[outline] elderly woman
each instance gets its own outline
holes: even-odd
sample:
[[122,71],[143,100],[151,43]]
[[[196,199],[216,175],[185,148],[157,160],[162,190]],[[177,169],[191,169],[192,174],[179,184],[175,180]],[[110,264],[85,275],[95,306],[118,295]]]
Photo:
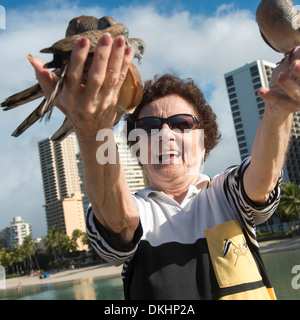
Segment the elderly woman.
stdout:
[[[131,59],[131,49],[126,47],[124,39],[120,37],[113,42],[108,34],[99,41],[86,84],[82,84],[83,70],[89,47],[88,39],[81,39],[74,48],[65,84],[56,104],[66,115],[74,125],[83,161],[88,194],[91,204],[87,214],[87,233],[96,251],[107,260],[117,265],[123,264],[124,290],[126,299],[270,299],[275,298],[261,259],[255,235],[255,226],[269,218],[276,208],[279,200],[280,175],[288,145],[293,113],[300,109],[299,92],[300,88],[295,79],[300,76],[300,61],[293,56],[280,65],[272,81],[279,87],[273,90],[262,88],[259,93],[266,102],[265,113],[257,132],[251,157],[238,166],[230,168],[212,179],[200,172],[201,165],[208,154],[215,146],[220,138],[215,116],[200,91],[191,80],[185,81],[169,75],[146,82],[143,101],[133,114],[127,118],[128,128],[143,131],[147,137],[146,141],[148,153],[142,164],[150,183],[149,187],[134,195],[130,193],[121,163],[100,165],[96,158],[97,149],[105,142],[95,140],[98,130],[112,129],[116,116],[116,104],[119,90]],[[37,76],[46,94],[50,91],[55,81],[51,73],[42,68],[43,62],[33,57],[32,62],[36,70]],[[288,71],[293,77],[287,77]]]

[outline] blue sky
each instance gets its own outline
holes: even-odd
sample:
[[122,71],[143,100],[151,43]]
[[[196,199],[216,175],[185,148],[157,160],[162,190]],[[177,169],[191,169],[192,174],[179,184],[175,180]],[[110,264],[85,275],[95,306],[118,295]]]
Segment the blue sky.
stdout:
[[[240,161],[224,79],[224,74],[255,60],[263,59],[276,63],[283,57],[271,49],[261,39],[255,20],[255,12],[260,0],[244,1],[217,0],[203,1],[179,0],[117,1],[108,0],[94,1],[30,1],[0,0],[0,4],[6,8],[6,30],[0,30],[0,101],[7,97],[34,84],[35,78],[32,68],[25,57],[26,53],[36,55],[47,61],[51,60],[49,56],[38,52],[63,37],[70,18],[84,14],[97,16],[110,15],[129,27],[131,37],[141,37],[147,43],[147,51],[142,64],[138,66],[143,80],[151,78],[155,75],[172,71],[182,77],[192,77],[201,88],[217,115],[220,128],[223,135],[222,141],[212,153],[205,164],[204,172],[212,176]],[[46,226],[44,208],[44,199],[37,144],[41,140],[48,137],[57,130],[64,118],[57,109],[48,123],[37,123],[18,138],[11,137],[11,133],[38,104],[32,103],[5,113],[0,111],[0,177],[0,230],[9,225],[13,217],[22,216],[25,221],[31,223],[34,237],[46,235]]]
[[[118,0],[104,1],[85,1],[79,0],[77,1],[71,1],[82,7],[86,7],[88,2],[89,6],[99,5],[107,9],[115,8],[120,6],[137,5],[143,5],[150,4],[155,6],[163,12],[169,11],[174,7],[178,9],[185,10],[193,11],[195,13],[207,14],[208,15],[212,14],[220,4],[232,4],[238,9],[247,9],[255,13],[257,6],[260,1],[255,0],[247,1],[226,0],[222,1],[216,0],[205,1],[195,0],[187,0],[183,1],[177,0],[146,0],[138,1],[140,0],[122,1]],[[38,4],[43,4],[46,2],[44,0],[38,1],[31,1],[5,0],[0,2],[1,5],[8,9],[17,8],[22,8],[25,6],[31,5],[35,6]],[[65,1],[60,1],[61,4]]]

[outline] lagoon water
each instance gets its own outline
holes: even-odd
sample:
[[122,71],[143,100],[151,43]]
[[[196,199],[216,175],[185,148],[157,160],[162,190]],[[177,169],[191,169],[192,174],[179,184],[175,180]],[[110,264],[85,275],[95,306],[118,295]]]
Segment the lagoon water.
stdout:
[[[17,300],[124,300],[122,282],[120,277],[117,278],[103,279],[92,278],[60,283],[34,286],[23,287],[21,292],[18,293],[16,289],[0,290],[0,299]],[[293,278],[297,275],[292,273],[292,270],[295,265],[300,265],[300,249],[269,253],[262,254],[270,279],[275,289],[278,300],[300,300],[300,289],[295,289],[292,284]],[[299,276],[296,282],[300,285]]]
[[93,278],[50,284],[31,286],[24,286],[21,292],[18,292],[17,289],[0,290],[0,299],[13,300],[124,300],[122,280],[119,276],[111,279],[101,279]]
[[[300,300],[300,289],[293,288],[293,282],[296,282],[300,288],[300,281],[299,276],[292,273],[293,266],[300,265],[300,249],[296,250],[292,250],[261,254],[271,282],[275,290],[276,295],[278,300]],[[294,277],[296,280],[293,281]]]

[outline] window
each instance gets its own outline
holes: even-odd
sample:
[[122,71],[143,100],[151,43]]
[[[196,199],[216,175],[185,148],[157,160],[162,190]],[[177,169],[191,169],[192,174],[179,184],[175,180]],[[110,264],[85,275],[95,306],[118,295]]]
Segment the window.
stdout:
[[227,87],[233,86],[234,84],[233,78],[234,77],[230,76],[226,78],[226,83]]

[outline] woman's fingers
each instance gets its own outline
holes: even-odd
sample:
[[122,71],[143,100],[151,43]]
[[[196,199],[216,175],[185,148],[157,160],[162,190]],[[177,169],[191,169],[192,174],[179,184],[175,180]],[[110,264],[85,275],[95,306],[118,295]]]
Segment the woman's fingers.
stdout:
[[110,35],[106,34],[99,42],[95,52],[93,60],[89,72],[85,92],[86,97],[92,98],[96,101],[99,101],[97,108],[99,113],[108,107],[116,105],[120,89],[127,74],[129,64],[132,60],[131,53],[131,47],[125,47],[126,44],[123,36],[117,37],[113,43]]
[[299,101],[294,100],[288,95],[279,93],[275,91],[265,88],[261,88],[258,93],[260,97],[260,98],[269,103],[273,110],[276,110],[273,108],[277,108],[279,110],[289,113],[294,113],[298,111],[300,111],[300,105]]
[[34,67],[37,79],[46,97],[49,97],[54,87],[57,80],[57,76],[52,72],[48,69],[44,68],[44,64],[45,64],[40,58],[32,56],[28,53],[27,57],[32,66]]
[[110,97],[110,102],[108,99],[108,106],[116,106],[119,96],[120,90],[123,84],[127,74],[129,66],[132,61],[131,51],[132,47],[126,47],[126,45],[124,37],[120,37],[115,40],[113,45],[112,52],[108,64],[107,68],[106,77],[102,87],[100,91],[100,95],[104,97]]
[[274,110],[277,108],[282,111],[290,113],[298,112],[300,109],[300,51],[298,48],[293,55],[284,59],[277,67],[273,72],[271,80],[269,84],[269,89],[265,88],[261,88],[259,92],[259,96],[264,100],[268,102]]
[[117,103],[120,89],[126,77],[129,65],[132,59],[131,54],[131,48],[125,48],[125,40],[123,36],[118,37],[113,41],[110,34],[105,34],[99,41],[95,50],[93,57],[89,57],[89,49],[90,47],[88,39],[83,38],[77,42],[72,52],[64,84],[62,91],[59,95],[57,103],[58,108],[66,114],[70,119],[70,121],[78,127],[85,127],[88,122],[91,129],[95,128],[99,128],[99,121],[103,121],[103,115],[106,114],[105,119],[106,123],[113,123],[116,116],[116,109],[114,107]]
[[125,50],[125,40],[123,36],[119,37],[114,41],[112,50],[111,55],[108,62],[106,76],[105,81],[103,85],[103,92],[114,90],[114,87],[119,83],[120,77],[120,73],[123,62]]
[[75,92],[81,89],[82,79],[84,68],[85,63],[89,52],[89,40],[85,38],[81,38],[76,44],[72,52],[67,73],[65,80],[65,85],[69,91]]
[[132,61],[132,57],[131,52],[132,52],[132,48],[133,47],[129,46],[127,48],[126,46],[123,63],[121,68],[119,77],[119,81],[115,89],[118,93],[120,91],[121,87],[122,86],[127,74],[129,66]]
[[95,51],[92,63],[89,70],[88,75],[85,91],[86,96],[91,97],[94,99],[98,96],[99,91],[101,88],[105,79],[107,70],[108,62],[111,53],[112,47],[113,42],[110,34],[105,34],[99,41]]

